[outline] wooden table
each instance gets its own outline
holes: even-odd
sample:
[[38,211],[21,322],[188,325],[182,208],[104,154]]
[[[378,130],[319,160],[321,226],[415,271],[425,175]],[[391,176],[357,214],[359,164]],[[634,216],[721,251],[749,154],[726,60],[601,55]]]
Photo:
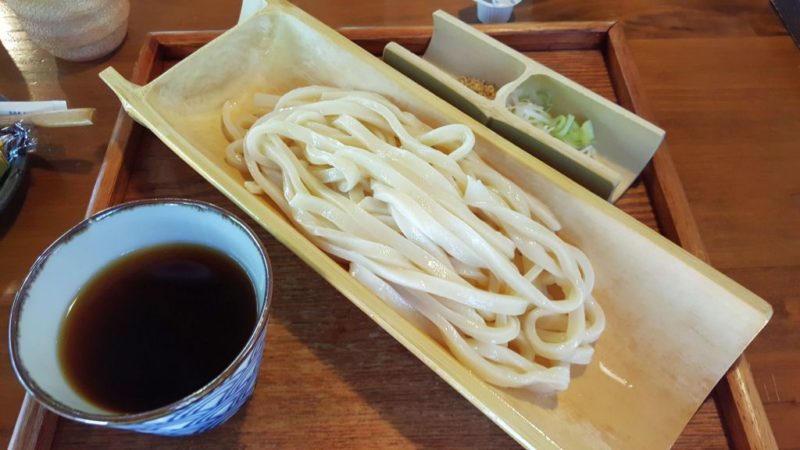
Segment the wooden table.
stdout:
[[[622,20],[657,123],[667,130],[670,149],[680,174],[712,264],[772,303],[776,317],[746,352],[780,448],[800,448],[800,276],[800,142],[800,55],[767,2],[751,0],[719,1],[552,0],[547,2],[526,0],[515,9],[515,20]],[[29,189],[18,216],[0,218],[0,329],[6,329],[9,310],[15,291],[34,259],[53,239],[82,218],[120,104],[96,77],[100,70],[110,64],[128,75],[145,33],[153,30],[216,29],[231,27],[238,16],[239,2],[136,0],[132,7],[128,36],[122,47],[109,57],[88,64],[59,61],[30,43],[12,13],[0,2],[0,40],[6,50],[0,51],[0,92],[11,99],[67,99],[72,107],[97,107],[96,125],[90,128],[42,131],[40,153],[33,168]],[[429,24],[433,5],[428,1],[366,2],[356,7],[342,0],[319,2],[304,0],[295,3],[332,26]],[[414,439],[397,440],[407,445],[442,446],[441,434],[425,430],[425,423],[412,426],[415,402],[400,402],[389,417],[374,414],[382,431],[416,435]],[[23,393],[12,372],[5,342],[0,347],[0,443],[9,440]],[[692,432],[683,435],[677,447],[727,448],[715,402],[708,399],[694,418]],[[475,23],[475,5],[467,0],[441,0],[435,6]]]

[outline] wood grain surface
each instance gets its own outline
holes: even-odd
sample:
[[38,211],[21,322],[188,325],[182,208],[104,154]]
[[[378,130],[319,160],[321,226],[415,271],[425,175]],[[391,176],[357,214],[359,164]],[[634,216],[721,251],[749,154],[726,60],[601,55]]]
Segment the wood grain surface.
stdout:
[[[774,319],[746,352],[780,448],[800,448],[800,296],[800,182],[796,174],[800,164],[796,134],[800,124],[800,55],[767,2],[751,0],[708,1],[584,0],[524,1],[515,10],[516,21],[619,20],[624,24],[633,58],[640,69],[642,90],[650,101],[655,122],[667,130],[669,147],[712,264],[771,302],[775,310]],[[0,328],[5,329],[13,294],[36,256],[54,239],[83,216],[118,110],[118,103],[95,75],[109,63],[129,75],[146,32],[154,30],[224,29],[232,25],[238,15],[238,2],[137,0],[132,9],[128,35],[121,48],[105,59],[88,63],[68,63],[54,59],[31,43],[4,3],[0,3],[0,93],[17,100],[66,98],[73,107],[97,107],[96,125],[89,129],[43,130],[41,146],[18,214],[5,213],[0,220]],[[444,441],[445,431],[458,423],[458,432],[468,435],[497,432],[487,420],[484,428],[458,416],[446,399],[407,398],[415,395],[392,385],[379,393],[350,392],[354,395],[379,399],[372,410],[340,419],[346,423],[369,417],[388,418],[386,428],[370,430],[371,435],[395,436],[395,442],[418,446],[472,447],[469,439]],[[296,3],[331,26],[400,25],[426,25],[435,6],[475,23],[474,4],[466,0],[385,2],[366,2],[356,7],[343,0],[320,2],[305,0]],[[686,448],[727,448],[714,402],[706,401],[676,446]],[[23,394],[11,371],[6,345],[0,345],[0,442],[8,442]],[[401,417],[410,411],[420,417],[419,423]],[[307,430],[312,442],[321,429]],[[426,421],[432,424],[415,434],[415,429]],[[312,420],[328,411],[309,415]],[[437,411],[425,410],[435,402]],[[406,438],[407,433],[425,438]],[[185,446],[201,446],[188,441]]]
[[[204,183],[198,178],[191,182],[193,173],[147,132],[135,126],[131,136],[115,133],[130,128],[131,120],[121,115],[117,121],[113,137],[88,209],[93,210],[111,202],[161,196],[192,195],[195,185]],[[616,32],[606,39],[605,51],[559,51],[527,52],[529,56],[553,67],[612,100],[620,95],[627,99],[622,102],[631,108],[635,103],[644,109],[645,103],[635,84],[636,68],[623,59],[627,51],[621,33]],[[153,77],[212,37],[214,33],[156,33],[150,43],[143,45],[132,79],[143,85],[151,69]],[[649,193],[645,191],[644,183],[640,183],[618,202],[620,207],[654,229],[659,229]],[[88,428],[62,420],[64,433],[72,431],[81,435],[74,441],[77,446],[104,447],[119,441],[118,432]],[[409,29],[393,28],[369,31],[370,38],[359,42],[368,47],[385,40],[387,35],[397,33],[399,42],[413,44],[430,34],[430,28],[414,27]],[[674,168],[664,167],[651,173],[659,175],[656,186],[660,192],[671,192],[670,205],[686,207],[685,198],[681,197],[680,184],[674,177]],[[277,392],[296,391],[299,399],[318,386],[303,387],[302,381],[287,375],[295,373],[295,369],[274,373],[270,384]],[[246,416],[239,425],[254,431],[236,440],[239,445],[246,446],[253,444],[253,434],[274,435],[273,420],[255,424]],[[669,229],[689,234],[696,230],[690,220],[677,222],[670,209],[660,208],[661,222],[670,224]],[[266,351],[268,360],[281,361],[293,359],[293,347],[268,344]],[[351,446],[362,446],[359,435],[347,428],[336,430],[336,435]],[[163,439],[155,438],[125,440],[122,432],[125,446],[169,445]],[[552,49],[547,33],[542,39],[527,40],[525,48]],[[313,371],[318,384],[331,384],[327,372],[304,366],[305,371]],[[279,245],[272,245],[273,258],[295,260],[287,250]],[[310,304],[306,310],[309,323],[314,323],[315,313],[327,314],[327,308]],[[685,435],[698,437],[710,429],[695,426],[696,419],[687,429]],[[291,408],[285,408],[280,411],[283,418],[303,418],[303,413]],[[219,446],[231,439],[230,433],[224,433],[207,444]],[[612,82],[608,69],[609,64],[627,80]],[[380,375],[365,374],[364,381],[352,381],[360,384],[380,380]],[[217,202],[222,197],[195,193],[196,198]],[[310,284],[316,281],[297,277],[284,283]],[[504,34],[503,39],[521,40],[523,35],[515,36],[513,31]],[[289,304],[296,303],[290,286],[286,286]],[[665,153],[658,160],[662,166],[672,160]],[[158,188],[164,184],[172,186],[169,192],[163,193]],[[560,35],[569,35],[564,26],[556,26]],[[331,445],[333,441],[327,437],[316,445]],[[716,439],[725,439],[721,427],[717,429]],[[317,299],[326,306],[335,297]],[[755,448],[743,439],[739,448]],[[137,193],[141,186],[152,186],[142,194]],[[51,436],[39,436],[42,442],[53,440]],[[178,177],[177,183],[171,178],[177,173],[188,173]],[[265,400],[256,408],[263,408],[272,401]],[[391,442],[379,442],[380,446],[397,445]],[[478,440],[477,444],[482,447],[491,443]],[[364,426],[373,427],[381,424],[365,422]],[[29,421],[34,424],[39,415],[34,414]],[[683,236],[688,243],[697,236]],[[297,443],[299,438],[290,436],[290,442]],[[316,320],[325,322],[329,317],[323,316]],[[366,29],[356,35],[364,38]],[[354,29],[348,29],[345,34],[350,35]],[[269,241],[276,244],[268,235],[264,234]],[[24,428],[20,434],[29,434]],[[101,437],[88,436],[98,433]],[[56,446],[63,446],[60,439]],[[608,32],[608,23],[603,28]]]
[[[746,357],[742,355],[731,367],[724,379],[719,382],[714,393],[731,442],[735,448],[766,449],[777,448],[777,444]],[[692,213],[681,182],[675,177],[664,175],[675,173],[674,164],[665,142],[643,173],[643,178],[649,187],[656,217],[663,224],[662,233],[705,262],[710,261]],[[620,104],[651,120],[656,120],[648,103],[640,88],[638,68],[632,64],[625,65],[621,63],[632,60],[623,28],[614,26],[609,33],[609,48],[606,54],[610,72]]]
[[[54,439],[54,448],[183,448],[188,447],[211,448],[255,446],[262,436],[281,436],[258,445],[266,447],[327,447],[380,448],[401,446],[440,447],[515,448],[516,444],[498,428],[422,365],[287,249],[245,215],[178,158],[150,133],[144,130],[137,145],[126,145],[131,154],[116,192],[123,192],[119,201],[158,197],[183,196],[213,202],[240,214],[258,233],[270,255],[276,280],[271,322],[258,387],[250,404],[230,422],[202,436],[179,440],[90,427],[67,421],[60,421]],[[616,99],[603,54],[597,50],[543,51],[526,53],[612,100]],[[619,206],[650,227],[660,230],[644,183],[639,183],[619,201]],[[686,445],[690,447],[699,439],[726,441],[717,418],[689,426]],[[194,49],[197,41],[191,36],[163,35],[163,42],[181,42]],[[149,66],[151,49],[145,46],[143,64],[136,69]],[[165,47],[166,53],[181,57],[184,51],[173,47]],[[454,433],[448,429],[454,424],[470,431]],[[102,183],[99,188],[110,191],[108,183]],[[365,45],[370,46],[378,39],[369,39]],[[391,373],[392,383],[386,379],[387,372]],[[111,158],[112,163],[123,158]]]

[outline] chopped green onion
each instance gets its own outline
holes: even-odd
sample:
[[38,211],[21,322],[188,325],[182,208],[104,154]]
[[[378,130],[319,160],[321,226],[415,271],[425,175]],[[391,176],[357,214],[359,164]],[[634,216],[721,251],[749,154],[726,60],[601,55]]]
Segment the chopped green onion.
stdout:
[[514,114],[578,150],[591,157],[596,157],[596,150],[593,146],[595,135],[591,121],[587,120],[581,125],[573,114],[560,115],[553,117],[549,114],[552,103],[552,97],[546,91],[538,91],[533,97],[511,96],[509,108]]

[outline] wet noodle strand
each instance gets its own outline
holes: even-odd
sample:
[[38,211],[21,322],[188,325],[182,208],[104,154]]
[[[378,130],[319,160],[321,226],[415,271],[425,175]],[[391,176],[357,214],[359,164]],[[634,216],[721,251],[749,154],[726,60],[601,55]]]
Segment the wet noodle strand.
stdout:
[[351,264],[349,273],[414,324],[444,344],[461,363],[492,385],[550,391],[567,389],[571,364],[587,364],[592,358],[593,346],[606,325],[602,310],[592,296],[594,273],[585,254],[556,235],[561,225],[545,205],[483,162],[473,151],[475,136],[467,126],[455,124],[432,128],[377,94],[309,85],[279,96],[259,94],[245,104],[226,103],[222,115],[223,128],[230,142],[226,150],[226,160],[252,178],[244,183],[252,193],[268,195],[319,248]]

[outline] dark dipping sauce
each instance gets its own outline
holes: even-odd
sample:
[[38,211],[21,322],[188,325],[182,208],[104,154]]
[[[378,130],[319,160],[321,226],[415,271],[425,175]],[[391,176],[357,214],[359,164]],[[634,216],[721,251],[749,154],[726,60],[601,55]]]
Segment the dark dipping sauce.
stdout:
[[247,273],[229,256],[204,246],[189,244],[171,244],[151,247],[127,255],[112,263],[94,276],[78,294],[61,326],[58,357],[69,384],[88,401],[106,410],[121,413],[138,413],[162,407],[193,393],[222,373],[244,347],[257,323],[256,294]]

